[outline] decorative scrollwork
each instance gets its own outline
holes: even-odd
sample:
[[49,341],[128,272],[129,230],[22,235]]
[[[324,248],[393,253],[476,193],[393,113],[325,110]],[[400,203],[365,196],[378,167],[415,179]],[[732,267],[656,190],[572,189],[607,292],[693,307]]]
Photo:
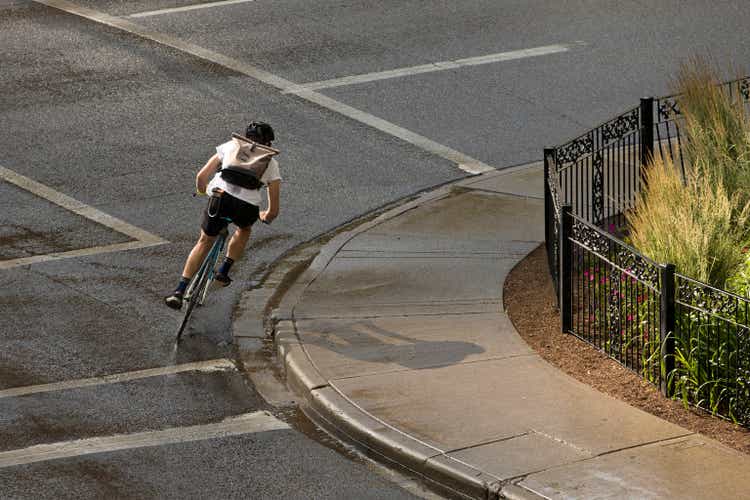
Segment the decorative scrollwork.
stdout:
[[602,220],[604,216],[604,185],[603,158],[601,152],[597,152],[594,157],[593,162],[592,196],[593,204],[592,210],[593,220],[594,224],[599,224]]
[[587,135],[574,140],[567,144],[559,147],[556,152],[556,157],[559,163],[572,163],[579,159],[580,157],[593,151],[593,140],[590,134]]
[[739,91],[740,93],[743,97],[745,101],[749,101],[750,99],[750,78],[742,79],[739,83]]
[[577,220],[573,221],[572,233],[573,239],[595,252],[604,255],[608,254],[610,246],[610,242],[609,238],[590,226]]
[[629,273],[633,275],[636,279],[649,285],[656,289],[660,289],[659,276],[659,268],[651,262],[647,260],[640,255],[636,254],[625,248],[621,248],[617,253],[618,265]]
[[552,254],[553,262],[556,263],[553,267],[555,274],[554,278],[557,285],[558,281],[558,269],[560,260],[559,245],[560,232],[559,223],[559,212],[556,212],[555,218],[552,223]]
[[629,275],[655,289],[660,289],[659,277],[660,275],[658,266],[643,256],[635,252],[591,226],[578,220],[573,220],[573,239],[592,251],[603,256],[620,269]]
[[670,120],[679,115],[682,115],[680,109],[676,99],[670,98],[665,98],[658,101],[657,107],[659,120],[662,121]]
[[638,129],[640,125],[640,110],[637,108],[626,114],[622,115],[611,121],[601,126],[601,136],[604,143],[618,140],[630,133]]
[[560,212],[561,208],[561,203],[559,191],[559,177],[555,169],[550,169],[548,180],[548,184],[550,193],[551,200],[552,200],[554,209],[556,214]]
[[623,324],[621,315],[622,305],[621,279],[620,281],[621,272],[614,267],[610,272],[609,281],[610,285],[607,295],[608,328],[609,348],[609,354],[619,360],[620,358],[623,330]]
[[719,315],[725,318],[736,318],[739,306],[739,299],[727,293],[709,286],[684,279],[677,276],[677,296],[679,301],[708,314],[715,315]]

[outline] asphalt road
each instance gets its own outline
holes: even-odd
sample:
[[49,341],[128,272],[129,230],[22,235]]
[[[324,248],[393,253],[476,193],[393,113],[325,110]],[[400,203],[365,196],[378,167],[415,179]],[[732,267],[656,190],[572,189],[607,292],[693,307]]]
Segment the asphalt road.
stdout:
[[[127,16],[200,3],[193,1],[81,0],[75,4],[123,19],[155,34],[149,37],[31,1],[0,0],[0,166],[159,238],[165,243],[115,252],[111,246],[134,241],[132,237],[51,201],[56,195],[0,181],[0,264],[37,255],[39,262],[0,269],[0,390],[235,357],[229,329],[232,311],[240,292],[256,283],[272,261],[291,248],[377,207],[468,174],[435,147],[444,146],[497,169],[540,159],[543,146],[559,143],[637,103],[639,96],[669,94],[671,77],[692,54],[709,55],[727,77],[744,72],[750,42],[744,34],[750,15],[742,2],[661,1],[384,1],[261,0],[134,17]],[[175,444],[145,447],[10,466],[0,466],[0,488],[15,497],[102,496],[216,496],[360,498],[364,486],[372,497],[391,498],[411,495],[371,470],[291,430],[275,430]],[[0,454],[41,444],[198,426],[269,408],[239,372],[222,369],[165,375],[0,398]],[[172,339],[179,315],[163,306],[161,299],[173,286],[197,234],[202,201],[191,197],[194,175],[218,145],[253,118],[268,121],[276,127],[283,183],[281,216],[271,227],[258,226],[247,258],[237,266],[234,285],[213,295],[192,335],[176,348]],[[473,65],[445,65],[438,71],[405,70],[398,76],[315,90],[325,99],[281,91],[272,81],[302,84],[554,45],[564,48],[555,53]],[[262,77],[220,60],[224,56],[266,73]],[[190,54],[195,47],[211,49],[213,61]],[[74,251],[74,256],[49,261],[50,254]]]

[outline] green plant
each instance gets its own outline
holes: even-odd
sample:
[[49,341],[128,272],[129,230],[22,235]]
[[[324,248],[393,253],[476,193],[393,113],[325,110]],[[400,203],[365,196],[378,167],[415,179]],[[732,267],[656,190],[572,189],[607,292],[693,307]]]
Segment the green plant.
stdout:
[[731,337],[715,346],[711,334],[719,328],[715,321],[700,322],[696,314],[681,318],[682,329],[690,335],[675,337],[675,368],[668,376],[668,383],[672,385],[675,396],[680,398],[686,407],[691,403],[715,414],[722,414],[736,421],[734,407],[737,402],[737,386],[728,369],[736,356],[736,346]]
[[658,158],[651,162],[646,173],[646,188],[641,192],[636,208],[627,215],[630,226],[630,240],[637,249],[658,262],[671,262],[680,273],[721,288],[731,276],[735,275],[744,261],[742,250],[746,237],[746,224],[750,210],[747,205],[739,208],[737,199],[729,196],[720,180],[697,176],[684,183],[671,160]]

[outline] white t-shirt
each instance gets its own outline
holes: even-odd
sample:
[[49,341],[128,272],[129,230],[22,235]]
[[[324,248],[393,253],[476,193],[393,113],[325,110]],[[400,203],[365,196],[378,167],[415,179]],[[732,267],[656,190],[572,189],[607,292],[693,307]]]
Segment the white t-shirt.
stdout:
[[[221,174],[217,172],[207,186],[207,193],[210,193],[212,189],[219,188],[239,199],[260,207],[262,201],[260,189],[256,190],[249,189],[234,185],[227,182],[221,178]],[[276,159],[272,158],[266,170],[261,178],[261,182],[265,185],[275,180],[281,180],[279,165]],[[226,151],[233,146],[233,142],[230,141],[220,145],[216,148],[217,154],[222,163],[222,168],[226,167],[224,159]]]

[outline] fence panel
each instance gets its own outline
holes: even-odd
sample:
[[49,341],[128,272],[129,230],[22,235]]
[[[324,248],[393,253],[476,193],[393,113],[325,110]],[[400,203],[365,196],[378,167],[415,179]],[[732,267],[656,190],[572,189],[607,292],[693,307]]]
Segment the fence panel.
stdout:
[[[674,272],[674,266],[656,264],[622,241],[627,211],[634,207],[643,185],[642,170],[650,156],[671,160],[684,177],[690,167],[685,152],[684,119],[680,110],[680,96],[642,99],[640,105],[560,146],[545,150],[545,232],[550,271],[557,291],[565,330],[590,343],[661,388],[667,394],[674,394],[687,402],[750,426],[750,300],[709,286]],[[728,96],[748,113],[750,104],[750,76],[721,84]],[[562,262],[569,263],[569,268],[561,269]]]
[[641,107],[636,107],[579,137],[555,149],[555,157],[558,174],[560,178],[561,203],[571,205],[575,214],[594,224],[605,226],[609,224],[621,225],[624,221],[623,213],[633,207],[641,184],[640,166],[641,148]]
[[750,424],[750,300],[715,288],[682,275],[676,273],[675,369],[671,380],[675,395],[690,403],[723,416],[734,419],[745,425]]
[[574,216],[571,239],[572,257],[572,283],[571,290],[563,292],[572,294],[572,327],[570,333],[593,345],[624,365],[656,384],[660,384],[662,379],[659,350],[660,346],[660,266],[637,252],[614,236],[588,223],[580,217]]

